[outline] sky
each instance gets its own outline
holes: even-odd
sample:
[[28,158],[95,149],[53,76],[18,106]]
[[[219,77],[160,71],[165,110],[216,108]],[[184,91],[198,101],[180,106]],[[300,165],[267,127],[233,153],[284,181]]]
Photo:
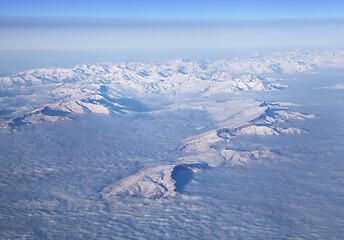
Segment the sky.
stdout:
[[0,49],[159,49],[217,49],[245,47],[258,48],[270,47],[281,48],[285,47],[294,48],[315,47],[344,48],[344,1],[334,0],[297,0],[245,0],[237,1],[213,0],[209,1],[195,0],[176,0],[172,1],[162,0],[111,0],[75,0],[71,1],[63,0],[56,1],[36,0],[0,0]]

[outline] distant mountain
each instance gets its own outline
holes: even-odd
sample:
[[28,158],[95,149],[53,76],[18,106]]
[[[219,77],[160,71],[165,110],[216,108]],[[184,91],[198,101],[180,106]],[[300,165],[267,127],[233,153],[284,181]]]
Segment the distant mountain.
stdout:
[[145,64],[136,62],[113,64],[108,63],[100,64],[86,64],[68,68],[37,69],[0,78],[1,123],[0,127],[12,127],[44,121],[55,121],[59,119],[70,119],[71,114],[78,114],[90,112],[106,114],[123,114],[131,112],[149,111],[149,108],[140,102],[139,98],[155,95],[176,96],[188,94],[196,94],[202,96],[213,96],[217,94],[225,94],[244,91],[269,91],[282,89],[288,86],[278,83],[278,79],[262,76],[262,74],[275,73],[290,73],[309,72],[329,68],[342,68],[344,64],[344,51],[330,52],[330,51],[319,54],[298,50],[299,51],[260,57],[255,56],[243,59],[236,58],[232,59],[195,61],[188,61],[180,59],[175,59],[163,62]]

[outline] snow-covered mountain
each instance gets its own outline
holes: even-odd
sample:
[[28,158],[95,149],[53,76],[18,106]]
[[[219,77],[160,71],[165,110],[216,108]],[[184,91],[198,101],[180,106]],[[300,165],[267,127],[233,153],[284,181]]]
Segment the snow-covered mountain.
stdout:
[[[238,77],[234,77],[225,72],[210,73],[209,77],[200,77],[200,72],[181,73],[179,69],[174,71],[166,70],[163,75],[161,70],[144,70],[145,75],[141,74],[143,70],[137,67],[133,70],[127,67],[123,69],[114,65],[85,65],[70,69],[37,70],[0,79],[4,84],[5,91],[20,91],[16,98],[1,98],[7,109],[13,111],[10,118],[2,123],[1,127],[11,127],[21,124],[28,124],[37,122],[41,120],[47,120],[68,119],[69,114],[90,112],[107,114],[112,113],[127,113],[133,111],[147,111],[148,108],[135,99],[150,95],[163,95],[167,97],[185,94],[199,94],[205,96],[209,96],[220,93],[227,93],[250,90],[267,91],[281,89],[285,87],[274,80],[253,75],[245,75]],[[18,98],[25,102],[24,106],[13,107]],[[149,66],[140,65],[148,69]],[[158,66],[150,66],[155,69]],[[82,75],[80,69],[84,69]],[[186,62],[178,62],[188,64]]]
[[321,54],[299,50],[293,52],[281,53],[270,56],[256,56],[240,59],[239,58],[215,60],[189,61],[178,59],[157,63],[148,63],[146,64],[137,62],[113,64],[86,64],[68,68],[42,69],[37,69],[0,78],[0,83],[2,87],[41,85],[74,83],[95,84],[113,84],[125,89],[130,88],[139,92],[172,92],[187,91],[187,89],[177,90],[182,87],[203,86],[200,82],[204,81],[219,82],[240,82],[247,83],[241,87],[256,90],[260,90],[255,88],[254,84],[248,84],[251,82],[262,81],[266,78],[253,77],[249,75],[238,79],[229,74],[236,74],[240,76],[251,74],[255,75],[259,74],[280,72],[285,73],[310,72],[318,69],[341,68],[344,66],[344,51],[328,51]]
[[298,50],[298,51],[261,57],[256,56],[243,59],[234,59],[194,61],[189,61],[178,59],[163,62],[146,64],[137,62],[113,64],[108,63],[100,64],[86,64],[68,68],[37,69],[0,78],[0,89],[2,93],[0,99],[2,115],[1,127],[14,127],[18,125],[35,123],[43,120],[50,121],[55,121],[59,119],[70,119],[71,114],[92,112],[106,114],[119,114],[139,111],[148,111],[149,107],[142,104],[139,100],[143,97],[155,95],[170,97],[188,94],[197,94],[203,96],[211,96],[251,90],[260,91],[280,90],[288,86],[280,84],[277,79],[262,75],[270,73],[287,73],[308,72],[328,68],[340,68],[344,66],[344,52],[327,52],[320,54]]
[[288,120],[304,120],[315,117],[313,114],[309,115],[291,111],[285,106],[292,105],[287,103],[261,103],[254,101],[230,101],[222,103],[216,103],[212,104],[208,103],[206,107],[201,107],[206,111],[216,120],[215,129],[186,139],[178,150],[183,153],[184,157],[179,158],[177,162],[173,165],[162,165],[144,169],[133,175],[111,184],[102,191],[104,199],[112,199],[117,197],[136,196],[153,199],[164,197],[165,198],[173,197],[177,194],[179,185],[186,181],[189,175],[207,168],[218,167],[227,163],[234,165],[244,165],[253,162],[261,162],[266,159],[286,158],[272,151],[266,150],[240,151],[230,148],[228,142],[235,141],[235,137],[241,135],[268,135],[291,134],[298,134],[305,133],[306,130],[291,127],[287,128],[275,127],[274,124]]

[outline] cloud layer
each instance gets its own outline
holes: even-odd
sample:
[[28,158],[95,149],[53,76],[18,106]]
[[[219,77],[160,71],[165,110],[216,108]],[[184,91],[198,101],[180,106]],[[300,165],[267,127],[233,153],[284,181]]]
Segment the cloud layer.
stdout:
[[222,28],[245,27],[259,27],[282,26],[297,26],[332,25],[344,25],[344,18],[324,19],[279,19],[239,20],[190,20],[176,19],[172,20],[160,19],[146,19],[124,18],[58,18],[54,17],[50,18],[46,17],[0,17],[0,27],[3,28],[104,28],[127,29],[131,29],[148,28],[152,29],[181,28]]

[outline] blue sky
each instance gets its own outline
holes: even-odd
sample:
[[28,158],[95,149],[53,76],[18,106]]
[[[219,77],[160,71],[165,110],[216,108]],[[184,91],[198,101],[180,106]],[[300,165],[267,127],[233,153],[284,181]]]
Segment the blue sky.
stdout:
[[294,48],[317,47],[340,48],[344,47],[344,1],[328,0],[297,1],[293,0],[251,0],[231,1],[217,0],[207,1],[197,0],[181,1],[153,0],[145,1],[127,0],[123,1],[113,0],[72,0],[46,1],[40,0],[0,0],[0,49],[171,49],[204,48],[210,49],[219,48],[253,47],[285,47]]
[[344,17],[344,3],[340,0],[253,0],[236,0],[234,1],[228,0],[160,0],[60,0],[0,0],[0,15],[5,16],[38,16],[49,17],[53,16],[58,17],[102,17],[125,18],[185,19],[246,19],[313,18],[340,18]]

